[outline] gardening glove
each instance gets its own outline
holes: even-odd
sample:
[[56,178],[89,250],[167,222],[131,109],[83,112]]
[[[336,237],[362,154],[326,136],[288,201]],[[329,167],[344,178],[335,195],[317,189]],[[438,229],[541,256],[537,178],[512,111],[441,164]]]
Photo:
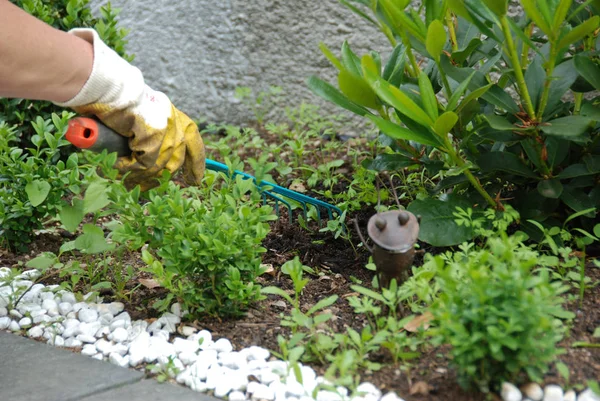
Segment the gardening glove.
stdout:
[[205,168],[205,152],[203,143],[196,125],[189,117],[174,107],[166,95],[153,90],[145,84],[141,71],[127,62],[105,44],[94,29],[72,29],[71,33],[91,43],[94,49],[94,57],[92,73],[79,93],[71,100],[56,105],[71,108],[81,114],[94,114],[106,125],[129,139],[129,146],[132,151],[130,156],[120,157],[115,166],[121,174],[130,173],[125,179],[125,185],[130,189],[139,184],[142,190],[147,190],[158,185],[158,179],[164,169],[174,172],[183,166],[185,181],[192,185],[200,184]]

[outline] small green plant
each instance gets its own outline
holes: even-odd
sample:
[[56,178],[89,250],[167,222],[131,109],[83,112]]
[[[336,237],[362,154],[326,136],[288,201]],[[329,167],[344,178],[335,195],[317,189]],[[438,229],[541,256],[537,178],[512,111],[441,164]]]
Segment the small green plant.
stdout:
[[143,195],[149,199],[142,201],[139,190],[128,192],[121,186],[116,186],[109,196],[112,202],[108,210],[119,215],[121,220],[110,227],[112,240],[133,250],[137,250],[147,243],[148,249],[143,250],[142,257],[147,266],[146,270],[151,273],[161,286],[170,292],[169,296],[154,305],[161,310],[167,309],[173,299],[178,299],[192,315],[239,316],[253,302],[260,298],[260,288],[255,281],[263,272],[260,255],[266,251],[260,244],[269,231],[268,221],[276,219],[271,206],[261,204],[261,197],[253,182],[237,176],[234,180],[208,172],[201,187],[181,188],[169,180],[168,171],[160,186]]
[[236,88],[234,96],[251,110],[259,124],[263,124],[265,118],[268,113],[282,101],[283,97],[283,88],[276,86],[271,86],[268,90],[259,92],[255,97],[254,92],[250,87],[240,87]]
[[536,270],[539,255],[522,244],[519,238],[501,234],[488,239],[484,249],[467,249],[452,261],[444,261],[438,256],[438,268],[436,279],[440,289],[439,296],[431,307],[437,327],[434,332],[439,342],[451,345],[452,363],[458,371],[461,385],[466,387],[473,385],[486,392],[505,380],[514,381],[521,372],[525,372],[533,382],[540,380],[548,367],[562,351],[556,344],[563,338],[566,328],[560,319],[572,319],[575,315],[562,309],[563,299],[560,295],[569,289],[560,282],[552,282],[546,270]]
[[36,134],[31,137],[32,147],[26,150],[17,147],[17,131],[0,118],[0,240],[9,247],[21,251],[25,251],[35,231],[43,226],[44,219],[55,216],[59,211],[63,196],[69,193],[78,194],[85,181],[79,169],[79,159],[77,154],[71,154],[66,161],[59,160],[61,150],[70,144],[64,138],[68,121],[74,114],[64,112],[60,115],[54,114],[48,119],[37,117],[31,124]]

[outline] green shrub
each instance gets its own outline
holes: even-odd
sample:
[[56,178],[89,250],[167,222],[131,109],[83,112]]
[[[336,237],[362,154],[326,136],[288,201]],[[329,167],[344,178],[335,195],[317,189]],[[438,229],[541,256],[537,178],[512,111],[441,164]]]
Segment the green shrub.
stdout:
[[[597,45],[600,7],[597,2],[547,1],[520,0],[526,14],[517,18],[506,16],[508,0],[424,1],[416,10],[409,0],[339,0],[354,12],[379,28],[389,40],[393,51],[385,64],[378,53],[371,52],[360,57],[353,52],[347,42],[343,43],[340,59],[322,44],[321,50],[339,71],[337,88],[315,77],[308,82],[313,92],[374,123],[382,131],[382,141],[388,145],[388,150],[373,160],[378,169],[394,171],[413,166],[426,169],[431,176],[438,175],[440,182],[430,191],[433,195],[449,190],[468,195],[448,198],[427,204],[419,209],[422,219],[422,236],[434,229],[441,233],[429,242],[435,245],[452,245],[464,241],[451,216],[438,213],[439,209],[480,205],[502,210],[505,197],[520,212],[523,222],[534,219],[546,225],[559,225],[567,215],[600,205],[600,142],[598,98],[586,100],[584,94],[600,89],[600,69]],[[578,225],[590,230],[597,209],[580,217]],[[537,232],[529,226],[529,234]]]
[[157,303],[159,309],[167,308],[173,298],[178,299],[192,314],[201,315],[236,316],[241,314],[250,303],[260,298],[260,288],[255,281],[263,272],[261,265],[261,255],[267,250],[260,245],[270,230],[267,221],[277,218],[269,205],[261,205],[261,197],[251,180],[244,180],[240,177],[222,184],[209,173],[202,188],[193,187],[182,189],[168,180],[148,193],[149,202],[138,204],[140,193],[137,189],[128,193],[122,189],[109,195],[114,202],[113,211],[119,215],[120,221],[113,229],[112,237],[115,242],[128,244],[134,250],[148,243],[148,251],[143,251],[143,259],[159,284],[170,292],[169,297]]
[[51,119],[44,119],[38,116],[32,124],[35,134],[31,137],[32,147],[26,151],[16,146],[16,129],[7,125],[0,116],[0,239],[11,248],[21,251],[26,250],[26,244],[30,243],[35,230],[42,228],[44,217],[55,216],[60,208],[61,200],[68,192],[79,193],[82,184],[78,166],[79,160],[77,154],[72,154],[65,162],[59,159],[60,150],[70,144],[63,137],[66,132],[68,121],[74,114],[63,111],[61,115],[52,114]]
[[551,282],[548,271],[544,269],[535,270],[540,258],[538,253],[525,246],[515,237],[500,236],[490,237],[485,248],[462,247],[463,251],[448,257],[437,256],[429,262],[436,265],[436,281],[440,291],[437,299],[431,308],[437,326],[434,332],[440,341],[451,345],[452,363],[458,371],[460,383],[464,386],[475,385],[484,392],[494,388],[504,380],[515,381],[520,373],[526,372],[531,380],[539,382],[551,363],[563,351],[556,346],[567,330],[559,318],[573,318],[573,314],[562,309],[562,294],[568,288],[558,282]]
[[[118,10],[112,8],[110,3],[100,8],[101,14],[98,18],[93,16],[88,5],[89,0],[55,0],[51,1],[33,0],[10,0],[15,4],[34,16],[54,27],[66,31],[78,27],[90,27],[96,29],[103,40],[118,53],[130,61],[134,58],[126,54],[125,49],[127,30],[117,27],[117,19]],[[4,120],[8,126],[16,126],[17,139],[23,142],[22,148],[30,147],[31,137],[36,134],[31,128],[29,121],[35,121],[38,116],[45,120],[50,118],[52,113],[62,113],[62,108],[54,105],[50,102],[0,98],[0,120]]]

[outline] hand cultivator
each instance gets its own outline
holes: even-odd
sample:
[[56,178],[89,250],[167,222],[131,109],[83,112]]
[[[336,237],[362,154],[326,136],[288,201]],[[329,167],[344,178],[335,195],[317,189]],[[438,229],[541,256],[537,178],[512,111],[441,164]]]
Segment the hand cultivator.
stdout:
[[[128,139],[112,130],[95,119],[82,117],[78,117],[71,120],[66,135],[66,139],[78,148],[90,150],[96,152],[100,152],[106,149],[110,152],[117,152],[118,156],[128,156],[131,152],[128,143]],[[343,215],[341,209],[333,205],[266,181],[257,181],[255,176],[234,169],[233,176],[240,175],[246,179],[252,179],[259,189],[265,202],[268,198],[275,202],[275,209],[278,216],[280,215],[279,202],[288,208],[290,222],[292,222],[292,204],[290,200],[300,204],[306,220],[309,206],[315,207],[318,221],[321,222],[321,209],[325,210],[329,219],[333,219],[334,212],[339,216]],[[218,172],[230,173],[229,167],[222,163],[206,158],[206,168]]]

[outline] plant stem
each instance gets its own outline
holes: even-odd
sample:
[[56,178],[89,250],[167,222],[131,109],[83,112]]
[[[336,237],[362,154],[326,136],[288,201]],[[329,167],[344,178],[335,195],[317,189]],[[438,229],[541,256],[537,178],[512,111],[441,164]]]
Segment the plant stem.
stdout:
[[452,96],[452,91],[448,80],[447,75],[443,69],[441,67],[439,63],[437,64],[439,72],[442,78],[442,80],[446,93],[446,94],[448,101]]
[[453,52],[458,50],[458,46],[455,28],[454,25],[454,20],[452,14],[450,10],[448,10],[446,16],[446,23],[450,37],[451,44]]
[[585,246],[583,246],[581,252],[580,268],[579,299],[579,309],[582,309],[583,305],[583,300],[585,292],[585,267],[586,251]]
[[400,34],[407,53],[413,70],[413,77],[418,77],[420,72],[420,69],[417,62],[415,57],[412,51],[412,47],[409,40],[408,36],[404,30],[400,30]]
[[386,25],[382,24],[379,27],[380,29],[384,34],[387,38],[391,45],[391,46],[395,48],[397,44],[397,42],[393,35],[393,34],[390,29]]
[[575,104],[573,114],[575,115],[579,115],[580,113],[583,97],[583,93],[579,92],[575,92],[574,94]]
[[543,114],[547,105],[550,91],[550,87],[552,80],[552,75],[555,67],[557,52],[556,46],[554,42],[550,42],[550,50],[549,57],[546,70],[546,78],[540,102],[538,108],[538,113],[537,118],[540,122],[542,120]]
[[[495,209],[499,209],[499,206],[496,202],[485,190],[478,179],[473,175],[469,169],[464,169],[463,171],[465,175],[471,184],[482,196],[491,207]],[[464,160],[458,155],[452,144],[450,140],[447,137],[443,139],[447,148],[447,152],[459,168],[463,168],[466,164]]]
[[[521,56],[521,64],[523,65],[527,63],[528,61],[528,53],[529,48],[527,44],[528,43],[523,42],[523,44]],[[525,36],[529,38],[530,38],[533,31],[534,26],[532,22],[526,28],[525,32]]]
[[517,81],[517,85],[521,96],[522,96],[526,111],[532,121],[535,121],[535,111],[533,108],[531,98],[528,90],[525,81],[519,58],[512,36],[509,24],[506,16],[501,17],[502,30],[504,34],[506,43],[506,51],[510,58]]

